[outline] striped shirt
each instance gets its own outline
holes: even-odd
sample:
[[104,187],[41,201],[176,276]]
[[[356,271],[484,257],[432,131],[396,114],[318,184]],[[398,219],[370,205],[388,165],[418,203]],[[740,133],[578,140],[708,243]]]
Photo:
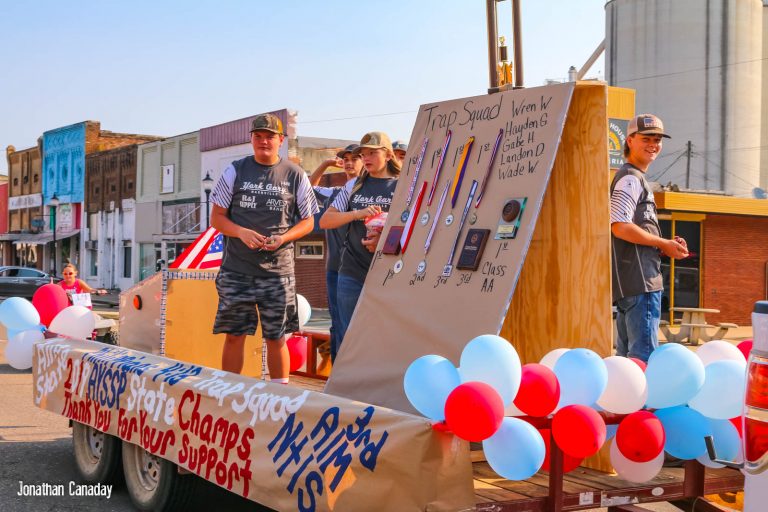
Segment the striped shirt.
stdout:
[[[623,298],[663,289],[660,255],[657,247],[635,244],[616,237],[612,235],[612,287],[614,303]],[[610,219],[611,223],[632,223],[651,234],[661,236],[653,193],[642,172],[629,164],[624,164],[617,172],[611,186]]]
[[[316,198],[305,172],[297,165],[282,159],[273,166],[265,166],[258,163],[250,156],[234,162],[226,168],[213,190],[211,199],[217,206],[227,209],[229,218],[237,225],[253,230],[264,236],[282,235],[301,220],[311,218],[318,210]],[[239,238],[226,237],[221,268],[247,275],[293,275],[293,243],[287,243],[274,251],[258,251],[248,248]]]

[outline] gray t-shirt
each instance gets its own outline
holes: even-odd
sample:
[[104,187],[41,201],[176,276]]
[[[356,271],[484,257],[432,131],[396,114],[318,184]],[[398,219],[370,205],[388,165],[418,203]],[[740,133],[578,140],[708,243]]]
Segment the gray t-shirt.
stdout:
[[[213,203],[228,210],[228,216],[234,223],[265,236],[284,234],[299,220],[311,217],[318,211],[317,203],[306,173],[297,165],[282,159],[273,166],[265,166],[258,163],[250,156],[234,162],[226,168],[213,190],[211,198]],[[287,243],[273,251],[249,249],[238,237],[226,237],[221,268],[247,275],[263,276],[292,275],[294,271],[293,243]]]
[[[363,209],[372,205],[379,205],[384,212],[388,213],[397,182],[397,178],[375,178],[369,175],[360,189],[352,193],[353,188],[357,180],[350,180],[338,194],[332,205],[338,211],[343,212]],[[362,245],[362,239],[366,237],[367,231],[363,220],[356,220],[348,224],[349,228],[341,258],[339,273],[352,277],[360,282],[364,282],[373,257],[372,253]]]
[[[612,236],[613,257],[612,262],[613,302],[622,298],[663,289],[660,254],[656,247],[634,244]],[[661,236],[661,230],[658,222],[654,196],[642,172],[626,162],[616,174],[611,185],[611,223],[619,222],[634,223],[644,230],[656,236]]]
[[[348,229],[348,225],[344,225],[337,228],[325,230],[327,247],[326,264],[326,271],[331,272],[338,272],[341,264],[341,253],[343,249]],[[332,205],[336,197],[343,187],[326,187],[314,186],[315,193],[322,197],[323,203],[323,211]]]

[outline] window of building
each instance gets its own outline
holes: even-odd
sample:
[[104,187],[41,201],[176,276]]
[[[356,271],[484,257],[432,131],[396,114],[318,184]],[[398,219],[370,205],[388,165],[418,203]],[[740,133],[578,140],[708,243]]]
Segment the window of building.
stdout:
[[88,256],[89,274],[91,276],[98,276],[98,240],[93,240],[89,246],[89,248],[87,251]]
[[122,278],[131,278],[131,267],[132,253],[132,249],[130,241],[126,241],[123,247],[123,263]]
[[[675,236],[681,236],[687,241],[689,256],[678,261],[661,254],[661,267],[664,284],[664,289],[662,293],[662,319],[670,321],[670,315],[672,308],[681,307],[700,307],[700,297],[701,289],[700,285],[701,247],[701,222],[705,216],[698,214],[690,214],[674,212],[671,216],[660,215],[659,222],[663,237],[668,238]],[[678,312],[674,315],[674,321],[678,321],[682,313]]]
[[324,243],[321,241],[298,241],[295,246],[296,247],[295,254],[296,259],[323,259],[324,255]]
[[139,279],[142,280],[152,275],[156,272],[156,266],[157,262],[161,257],[161,248],[160,244],[150,243],[141,243],[139,246]]

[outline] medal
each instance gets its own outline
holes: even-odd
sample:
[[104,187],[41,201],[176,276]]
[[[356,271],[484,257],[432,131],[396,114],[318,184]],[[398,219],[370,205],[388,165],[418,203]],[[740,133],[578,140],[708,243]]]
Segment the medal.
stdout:
[[439,221],[440,214],[447,196],[448,190],[451,183],[446,183],[446,185],[439,201],[433,223],[428,233],[425,243],[425,256],[428,251],[431,243],[432,238],[435,232],[437,224]]
[[[500,129],[494,146],[491,154],[487,170],[484,178],[476,201],[474,207],[478,208],[484,195],[484,192],[487,185],[492,168],[503,134],[503,129]],[[475,222],[469,222],[473,224]]]
[[425,225],[428,223],[430,216],[429,212],[424,212],[421,217],[420,220],[421,225]]
[[417,266],[416,273],[420,275],[424,273],[426,269],[426,260],[421,260]]
[[395,274],[400,273],[403,268],[404,265],[402,260],[398,260],[394,265],[393,267],[393,271]]
[[413,196],[418,178],[422,165],[429,139],[425,138],[420,152],[413,178],[411,181],[406,202],[406,208],[401,217],[401,222],[406,222],[409,216],[409,209]]
[[451,209],[455,206],[459,193],[468,162],[470,153],[474,142],[474,137],[470,136],[464,146],[460,160],[456,170],[450,194],[451,194]]
[[427,183],[426,181],[422,183],[416,202],[407,219],[407,221],[400,240],[401,252],[405,254],[407,247],[415,225],[415,219],[420,208],[426,189]]
[[459,222],[459,225],[456,237],[449,255],[447,263],[444,267],[442,274],[443,277],[448,277],[451,275],[453,266],[452,263],[461,234],[463,226],[472,203],[472,200],[477,189],[478,185],[477,181],[473,180],[470,192]]
[[431,206],[434,194],[436,187],[441,171],[445,156],[450,143],[452,134],[451,130],[448,129],[446,137],[438,163],[433,180],[433,183],[428,197],[427,206]]

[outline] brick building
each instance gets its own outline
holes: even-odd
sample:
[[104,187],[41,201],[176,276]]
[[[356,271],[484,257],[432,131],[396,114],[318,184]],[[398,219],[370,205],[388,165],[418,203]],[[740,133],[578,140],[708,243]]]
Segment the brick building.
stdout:
[[[84,217],[82,206],[85,195],[85,157],[92,153],[159,139],[159,137],[135,134],[118,133],[102,130],[99,121],[85,121],[44,132],[41,140],[42,170],[42,202],[44,209],[43,215],[53,240],[53,226],[56,231],[56,244],[50,243],[50,249],[45,254],[42,269],[46,271],[58,271],[64,261],[70,260],[79,266],[88,266],[93,262],[81,260],[85,240],[89,240],[88,231],[90,227]],[[47,245],[49,240],[40,240]],[[85,232],[80,236],[81,229]]]
[[707,323],[730,322],[742,325],[751,325],[751,312],[755,301],[768,299],[768,200],[739,198],[729,196],[666,191],[654,193],[664,237],[680,235],[688,241],[691,257],[673,262],[666,258],[661,259],[665,280],[665,289],[662,310],[672,307],[698,307],[718,309],[720,314],[707,314]]
[[8,264],[34,267],[42,269],[43,257],[43,245],[48,237],[42,233],[45,223],[42,207],[42,162],[40,148],[37,146],[17,151],[14,146],[7,146],[6,151],[8,170],[8,186],[7,190],[8,214],[7,234],[0,234],[4,253],[9,257],[4,261]]
[[84,262],[88,265],[80,269],[80,274],[96,287],[125,289],[133,285],[132,272],[132,258],[135,221],[136,177],[137,143],[127,146],[95,152],[86,156],[86,184],[84,209],[89,238],[85,240]]

